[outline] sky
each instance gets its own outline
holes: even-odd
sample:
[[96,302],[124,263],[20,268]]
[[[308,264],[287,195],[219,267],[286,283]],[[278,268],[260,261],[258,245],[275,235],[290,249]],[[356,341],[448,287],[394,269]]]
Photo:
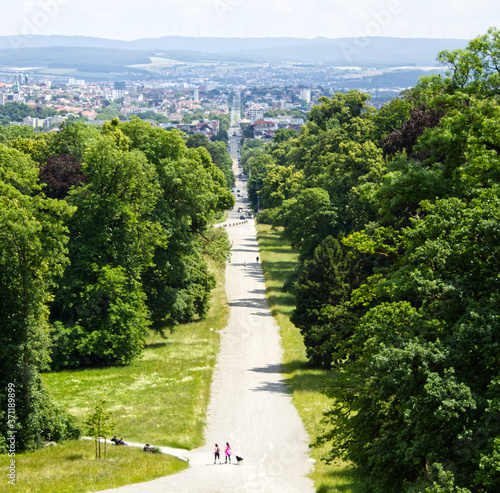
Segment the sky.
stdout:
[[500,3],[496,0],[307,0],[57,0],[11,1],[1,0],[0,35],[50,34],[95,36],[111,39],[129,40],[167,36],[224,37],[278,37],[285,36],[305,38],[324,37],[330,38],[368,36],[421,37],[471,39],[486,32],[489,27],[500,27]]

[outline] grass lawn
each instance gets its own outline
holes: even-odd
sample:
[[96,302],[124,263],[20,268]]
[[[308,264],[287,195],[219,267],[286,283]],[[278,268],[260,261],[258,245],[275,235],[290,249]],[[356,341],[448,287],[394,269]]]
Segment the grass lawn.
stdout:
[[[188,467],[187,463],[174,457],[163,454],[154,454],[144,453],[140,448],[107,446],[107,460],[95,460],[95,447],[93,441],[73,441],[53,447],[47,447],[34,453],[16,455],[16,486],[6,484],[6,475],[2,479],[2,487],[5,483],[5,490],[0,487],[0,491],[16,491],[26,493],[75,493],[101,490],[149,480],[179,472]],[[6,471],[10,459],[6,456],[0,456],[0,468]]]
[[150,335],[142,358],[127,366],[117,366],[104,368],[57,372],[44,374],[43,378],[56,402],[82,422],[100,399],[105,399],[116,426],[113,434],[124,437],[125,441],[150,443],[156,446],[168,446],[189,449],[202,445],[207,406],[209,401],[212,373],[219,348],[219,330],[226,326],[229,312],[225,294],[224,273],[219,270],[217,282],[207,320],[180,326],[166,340],[155,334]]
[[[293,401],[302,419],[312,442],[324,426],[320,423],[324,411],[329,408],[331,401],[322,393],[332,372],[321,370],[307,369],[306,364],[307,360],[305,348],[300,332],[289,320],[295,305],[294,295],[283,291],[283,286],[297,267],[298,254],[292,250],[289,244],[279,239],[279,232],[271,230],[270,226],[257,224],[259,248],[266,284],[266,289],[270,308],[281,329],[283,356],[283,370],[293,396]],[[321,461],[321,457],[326,455],[327,447],[311,449],[311,457],[316,460],[314,471],[311,475],[318,493],[363,493],[362,485],[356,480],[356,472],[346,464],[328,465]]]

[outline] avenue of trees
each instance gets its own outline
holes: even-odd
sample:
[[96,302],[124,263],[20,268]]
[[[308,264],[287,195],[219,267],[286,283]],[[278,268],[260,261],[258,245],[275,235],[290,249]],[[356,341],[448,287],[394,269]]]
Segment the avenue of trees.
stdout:
[[235,205],[225,174],[211,159],[209,151],[203,146],[186,146],[187,137],[176,131],[167,132],[137,118],[123,124],[116,119],[98,128],[76,123],[65,125],[59,133],[34,133],[21,128],[6,128],[0,132],[0,408],[0,452],[6,450],[9,427],[6,417],[8,384],[15,387],[15,407],[16,452],[34,448],[43,440],[68,438],[79,435],[72,419],[52,404],[40,378],[40,370],[129,363],[141,353],[147,332],[151,329],[163,334],[179,324],[201,319],[206,315],[215,281],[207,266],[206,256],[223,263],[229,256],[230,245],[225,231],[210,227],[214,217]]
[[355,91],[320,99],[299,135],[279,131],[271,144],[249,141],[242,150],[243,167],[249,175],[249,196],[254,206],[264,208],[258,219],[281,228],[282,234],[300,253],[300,267],[288,284],[297,297],[293,321],[303,333],[311,366],[337,369],[327,392],[336,404],[325,414],[324,431],[316,443],[330,443],[329,461],[344,458],[356,464],[369,492],[496,492],[500,481],[500,32],[491,28],[485,35],[471,41],[465,50],[440,52],[438,60],[448,68],[447,75],[425,77],[413,88],[377,111],[368,105],[368,95]]

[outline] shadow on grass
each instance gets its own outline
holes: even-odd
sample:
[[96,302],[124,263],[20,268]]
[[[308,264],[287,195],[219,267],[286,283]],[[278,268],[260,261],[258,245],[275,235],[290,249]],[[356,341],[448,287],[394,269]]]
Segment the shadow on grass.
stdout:
[[324,370],[322,371],[305,368],[303,363],[299,362],[294,362],[283,365],[282,373],[290,376],[286,376],[286,385],[290,390],[291,392],[296,391],[320,392],[321,393],[327,389],[330,380],[328,373],[331,373],[331,380],[334,380],[334,371],[328,372],[326,376]]
[[69,461],[82,460],[84,459],[84,455],[82,454],[72,454],[64,457],[64,459]]
[[317,489],[317,493],[363,493],[367,490],[363,485],[358,472],[352,468],[342,469],[338,469],[329,471],[325,473],[325,483],[331,483],[322,485]]
[[156,349],[164,347],[170,344],[166,341],[163,342],[158,342],[146,344],[144,346],[145,349]]

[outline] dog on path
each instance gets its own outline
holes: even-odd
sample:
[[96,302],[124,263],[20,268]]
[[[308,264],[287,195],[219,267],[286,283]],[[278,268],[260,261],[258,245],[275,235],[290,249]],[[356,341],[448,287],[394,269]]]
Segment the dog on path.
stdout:
[[244,458],[241,457],[237,455],[235,457],[237,461],[237,465],[242,465],[243,463]]

